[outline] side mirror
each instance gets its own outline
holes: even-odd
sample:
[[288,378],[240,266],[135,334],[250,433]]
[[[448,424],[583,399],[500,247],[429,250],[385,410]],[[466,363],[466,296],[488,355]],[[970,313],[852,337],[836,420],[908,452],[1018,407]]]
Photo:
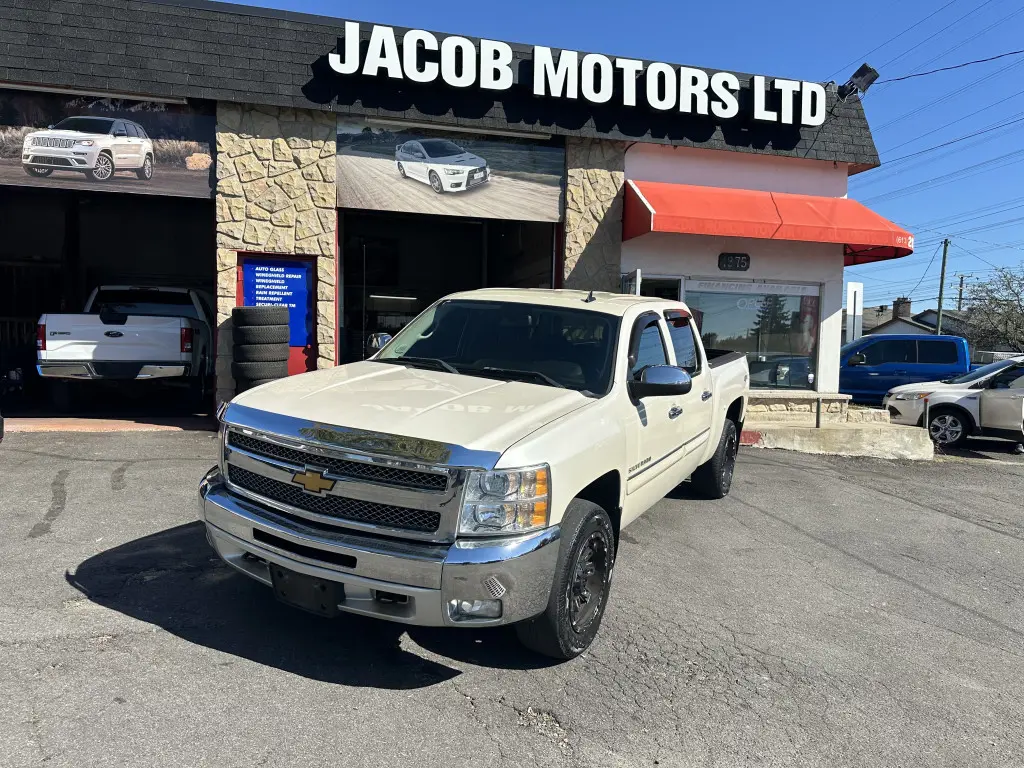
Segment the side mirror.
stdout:
[[856,353],[849,358],[848,365],[851,366],[858,366],[867,364],[867,359],[864,353]]
[[675,366],[662,365],[648,367],[642,370],[639,380],[632,380],[628,382],[627,389],[631,397],[638,400],[646,397],[682,395],[689,393],[692,387],[692,380],[689,374],[683,369]]
[[369,358],[390,342],[393,337],[391,334],[384,332],[377,332],[369,335],[366,345],[365,353],[365,357]]

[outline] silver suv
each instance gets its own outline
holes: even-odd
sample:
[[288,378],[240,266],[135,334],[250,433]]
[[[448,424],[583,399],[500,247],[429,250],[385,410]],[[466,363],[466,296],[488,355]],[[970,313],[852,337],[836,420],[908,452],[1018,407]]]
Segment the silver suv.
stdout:
[[118,171],[132,170],[140,180],[149,181],[154,173],[154,156],[153,143],[141,126],[129,120],[89,116],[68,117],[48,129],[29,133],[24,140],[22,158],[23,168],[31,177],[48,177],[55,169],[81,172],[94,181],[108,181]]

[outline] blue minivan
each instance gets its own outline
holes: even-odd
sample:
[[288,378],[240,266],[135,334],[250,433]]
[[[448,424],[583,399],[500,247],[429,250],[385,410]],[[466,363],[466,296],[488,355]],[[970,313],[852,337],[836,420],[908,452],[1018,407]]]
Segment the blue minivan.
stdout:
[[852,395],[854,402],[879,404],[890,389],[900,385],[947,379],[967,373],[971,369],[970,356],[967,341],[962,337],[911,334],[869,335],[848,343],[840,349],[840,393]]

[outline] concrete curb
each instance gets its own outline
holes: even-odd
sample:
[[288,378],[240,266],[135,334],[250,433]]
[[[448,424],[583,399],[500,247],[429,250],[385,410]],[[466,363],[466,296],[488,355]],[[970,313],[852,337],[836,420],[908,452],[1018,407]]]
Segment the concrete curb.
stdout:
[[917,460],[932,460],[934,456],[934,446],[926,431],[920,428],[895,425],[867,423],[851,424],[827,424],[819,428],[789,425],[750,425],[741,433],[741,444],[745,446],[789,450],[811,454]]

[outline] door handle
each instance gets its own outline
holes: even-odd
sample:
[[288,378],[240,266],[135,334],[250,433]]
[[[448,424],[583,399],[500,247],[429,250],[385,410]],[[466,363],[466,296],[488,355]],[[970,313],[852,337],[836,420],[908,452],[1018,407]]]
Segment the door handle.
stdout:
[[683,413],[683,409],[678,406],[673,406],[668,413],[670,419],[675,419]]
[[712,396],[712,392],[710,391],[704,391],[702,394],[702,401],[706,401],[709,400]]

